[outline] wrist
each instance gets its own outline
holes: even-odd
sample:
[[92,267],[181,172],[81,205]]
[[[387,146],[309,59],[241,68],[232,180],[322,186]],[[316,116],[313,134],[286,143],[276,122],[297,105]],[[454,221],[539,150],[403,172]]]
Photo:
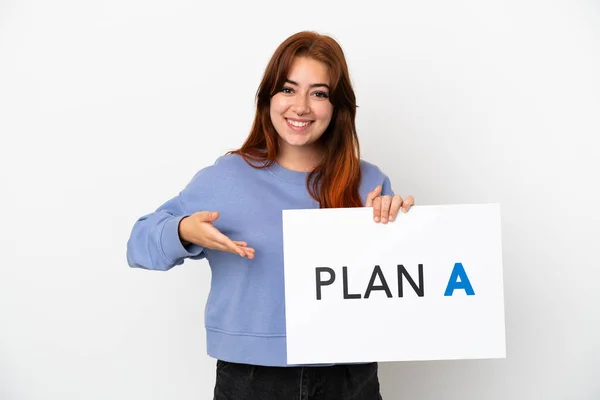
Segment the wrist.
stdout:
[[187,222],[188,217],[186,216],[181,219],[178,226],[178,232],[179,238],[183,246],[185,247],[191,243],[188,239],[187,241],[186,231],[185,229],[187,225],[188,221]]

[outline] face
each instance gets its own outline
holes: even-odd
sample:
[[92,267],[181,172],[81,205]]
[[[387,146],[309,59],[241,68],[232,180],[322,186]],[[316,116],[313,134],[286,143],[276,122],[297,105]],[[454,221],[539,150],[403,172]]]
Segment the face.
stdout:
[[293,63],[286,81],[282,89],[270,99],[270,114],[271,120],[279,136],[280,147],[286,147],[286,151],[301,148],[312,148],[330,124],[333,112],[333,106],[329,100],[329,75],[327,66],[320,62],[309,58],[297,57]]

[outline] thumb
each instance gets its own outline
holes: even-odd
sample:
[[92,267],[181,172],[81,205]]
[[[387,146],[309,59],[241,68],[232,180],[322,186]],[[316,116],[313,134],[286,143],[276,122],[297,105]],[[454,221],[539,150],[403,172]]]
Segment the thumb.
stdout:
[[197,213],[199,214],[199,219],[203,222],[212,222],[218,219],[219,217],[219,213],[217,212],[210,212],[205,211]]
[[380,195],[380,194],[382,190],[382,186],[380,185],[378,185],[374,190],[368,193],[367,197],[366,206],[369,207],[373,206],[373,200]]

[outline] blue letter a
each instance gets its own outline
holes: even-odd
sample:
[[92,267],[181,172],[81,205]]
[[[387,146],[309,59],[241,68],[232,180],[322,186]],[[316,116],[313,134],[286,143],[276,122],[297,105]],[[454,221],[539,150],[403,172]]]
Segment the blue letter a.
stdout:
[[[467,275],[462,264],[463,263],[455,263],[453,270],[446,289],[444,296],[452,296],[455,289],[464,289],[467,295],[473,295],[475,294]],[[460,278],[460,281],[457,279]]]

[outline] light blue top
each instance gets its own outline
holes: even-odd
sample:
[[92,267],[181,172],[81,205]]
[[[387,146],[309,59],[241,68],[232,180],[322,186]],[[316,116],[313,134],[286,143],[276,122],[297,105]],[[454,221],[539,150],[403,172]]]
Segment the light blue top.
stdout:
[[[286,366],[286,325],[285,320],[282,221],[282,210],[319,208],[319,204],[309,194],[306,188],[307,173],[288,170],[276,163],[265,169],[252,168],[239,155],[226,155],[218,159],[214,165],[200,170],[179,194],[161,206],[153,213],[142,216],[133,227],[127,247],[127,260],[131,267],[165,271],[184,262],[186,258],[197,259],[206,258],[212,270],[211,288],[205,310],[208,355],[225,361],[268,366]],[[214,226],[232,240],[246,241],[256,251],[255,258],[251,260],[229,252],[206,249],[196,245],[183,246],[178,235],[178,226],[181,219],[199,211],[218,211],[220,215]],[[393,195],[389,178],[372,164],[361,160],[362,180],[359,190],[364,205],[368,193],[379,185],[383,186],[382,195]]]

